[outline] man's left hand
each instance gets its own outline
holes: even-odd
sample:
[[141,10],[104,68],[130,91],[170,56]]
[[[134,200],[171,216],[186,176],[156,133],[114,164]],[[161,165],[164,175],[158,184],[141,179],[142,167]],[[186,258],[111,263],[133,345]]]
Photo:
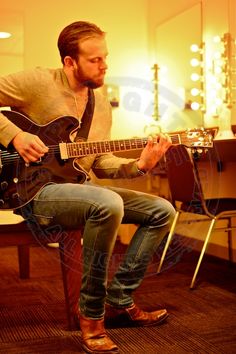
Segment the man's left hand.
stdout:
[[154,168],[164,155],[168,148],[172,145],[170,137],[166,134],[160,133],[160,134],[153,136],[149,136],[148,141],[146,146],[143,150],[138,161],[137,162],[137,166],[139,170],[144,171],[149,171]]

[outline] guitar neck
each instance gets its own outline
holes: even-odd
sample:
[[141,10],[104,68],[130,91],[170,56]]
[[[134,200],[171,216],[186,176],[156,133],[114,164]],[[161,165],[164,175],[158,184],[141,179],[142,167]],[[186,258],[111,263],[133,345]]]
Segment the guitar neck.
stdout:
[[[107,141],[87,142],[60,143],[59,146],[61,154],[61,158],[64,159],[73,158],[90,155],[108,153],[127,151],[142,149],[145,147],[148,141],[148,138],[131,138],[133,139],[111,140]],[[175,134],[173,135],[169,135],[173,144],[181,144],[181,139],[179,134]]]

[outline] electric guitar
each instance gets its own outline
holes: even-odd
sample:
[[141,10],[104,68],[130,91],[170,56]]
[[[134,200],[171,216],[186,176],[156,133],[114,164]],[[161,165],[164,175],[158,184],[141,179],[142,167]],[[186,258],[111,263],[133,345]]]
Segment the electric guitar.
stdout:
[[[83,183],[87,175],[85,171],[75,162],[76,158],[85,156],[125,151],[132,150],[143,149],[147,143],[148,138],[137,138],[107,141],[81,142],[71,142],[73,133],[77,132],[79,125],[78,121],[75,117],[69,116],[63,116],[56,119],[45,125],[38,125],[22,114],[12,111],[2,111],[3,114],[12,122],[23,130],[39,136],[40,139],[48,146],[49,150],[45,156],[36,162],[27,164],[14,149],[10,150],[0,146],[0,209],[14,210],[25,205],[33,199],[38,191],[42,189],[45,185],[53,183]],[[173,144],[184,144],[190,147],[211,147],[213,137],[209,131],[199,130],[194,130],[181,133],[169,134]]]

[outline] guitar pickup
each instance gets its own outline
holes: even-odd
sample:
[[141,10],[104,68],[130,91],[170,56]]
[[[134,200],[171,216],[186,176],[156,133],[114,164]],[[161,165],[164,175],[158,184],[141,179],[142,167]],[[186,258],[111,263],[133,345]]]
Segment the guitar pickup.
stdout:
[[65,160],[69,158],[68,155],[67,148],[67,144],[65,143],[59,143],[59,147],[61,156],[61,159]]

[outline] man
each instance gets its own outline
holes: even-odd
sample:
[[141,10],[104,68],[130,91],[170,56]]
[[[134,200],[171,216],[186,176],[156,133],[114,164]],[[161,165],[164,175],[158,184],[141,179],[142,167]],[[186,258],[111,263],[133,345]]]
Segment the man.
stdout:
[[[143,311],[136,306],[132,298],[133,291],[138,288],[144,276],[148,263],[167,232],[173,219],[175,211],[169,202],[156,196],[115,187],[103,187],[95,185],[88,179],[82,184],[71,183],[51,184],[44,186],[30,203],[34,215],[39,216],[41,221],[45,219],[50,224],[59,224],[63,227],[84,227],[83,240],[83,257],[84,261],[80,296],[77,315],[82,335],[82,346],[87,353],[118,353],[118,348],[108,336],[104,328],[104,313],[109,318],[126,317],[131,324],[143,326],[160,324],[167,316],[167,311],[163,309],[148,313]],[[107,50],[104,32],[94,24],[82,21],[78,21],[69,25],[61,31],[58,41],[58,46],[63,66],[61,69],[36,69],[9,75],[0,79],[0,106],[9,106],[29,117],[37,124],[45,125],[61,116],[75,116],[80,122],[81,128],[77,133],[78,137],[88,122],[92,109],[92,120],[88,135],[88,141],[109,140],[111,127],[111,109],[107,99],[94,89],[103,86],[106,67]],[[112,153],[94,154],[76,159],[76,166],[86,172],[93,171],[98,178],[132,178],[143,174],[154,168],[171,144],[169,136],[161,135],[150,137],[138,160],[115,157]],[[11,143],[27,164],[32,163],[47,155],[48,148],[39,137],[21,129],[21,119],[17,125],[1,113],[0,118],[0,143],[6,147]],[[130,223],[139,225],[131,241],[124,259],[109,285],[107,285],[107,267],[115,242],[120,223]],[[88,106],[90,114],[86,114]]]

